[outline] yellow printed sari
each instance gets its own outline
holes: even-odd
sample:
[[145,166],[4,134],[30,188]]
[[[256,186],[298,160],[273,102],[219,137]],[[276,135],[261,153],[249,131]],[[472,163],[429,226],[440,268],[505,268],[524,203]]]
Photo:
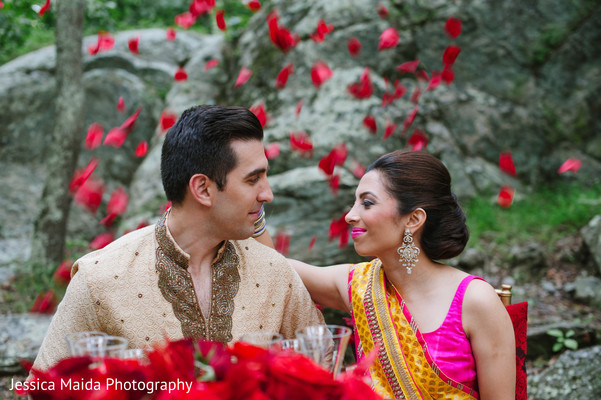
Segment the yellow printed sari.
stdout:
[[349,292],[355,328],[355,341],[358,359],[379,346],[376,360],[370,370],[373,386],[380,395],[386,398],[418,400],[431,399],[474,400],[479,398],[476,391],[449,378],[437,367],[429,353],[425,342],[401,297],[391,285],[386,283],[380,260],[376,259],[370,262],[355,264],[349,287]]

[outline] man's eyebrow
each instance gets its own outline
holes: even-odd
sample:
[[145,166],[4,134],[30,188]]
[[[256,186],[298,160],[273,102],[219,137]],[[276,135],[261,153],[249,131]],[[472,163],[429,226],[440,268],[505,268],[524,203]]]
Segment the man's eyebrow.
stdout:
[[267,172],[269,168],[268,167],[266,168],[258,168],[246,174],[245,179],[249,178],[253,176],[262,174]]

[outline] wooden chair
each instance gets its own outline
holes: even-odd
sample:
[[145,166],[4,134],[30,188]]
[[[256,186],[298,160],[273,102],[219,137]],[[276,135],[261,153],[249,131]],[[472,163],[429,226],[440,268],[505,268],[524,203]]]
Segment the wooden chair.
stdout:
[[507,284],[503,284],[500,289],[496,289],[496,291],[507,310],[512,322],[514,329],[516,345],[516,400],[527,400],[527,374],[525,362],[527,347],[527,317],[528,303],[526,302],[511,304],[512,293],[511,292],[512,286]]

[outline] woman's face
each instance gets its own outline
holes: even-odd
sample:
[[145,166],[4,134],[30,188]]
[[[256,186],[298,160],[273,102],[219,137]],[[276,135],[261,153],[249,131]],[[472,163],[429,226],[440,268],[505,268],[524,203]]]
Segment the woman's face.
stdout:
[[352,226],[352,236],[356,252],[362,256],[373,256],[381,258],[385,254],[391,251],[395,252],[402,241],[402,235],[404,231],[405,222],[398,212],[398,202],[386,190],[381,173],[376,170],[372,170],[363,176],[356,190],[354,206],[346,215],[346,222]]

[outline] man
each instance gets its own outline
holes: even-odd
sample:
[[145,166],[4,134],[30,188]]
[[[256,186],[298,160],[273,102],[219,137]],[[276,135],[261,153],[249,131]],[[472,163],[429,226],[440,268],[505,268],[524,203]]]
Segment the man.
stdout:
[[280,254],[251,238],[263,203],[272,201],[273,195],[266,177],[268,166],[262,143],[263,133],[260,123],[253,113],[243,107],[199,106],[185,111],[166,135],[161,155],[161,176],[166,195],[173,205],[156,224],[127,234],[104,248],[82,257],[73,265],[71,282],[51,324],[34,365],[44,370],[66,356],[65,334],[80,331],[99,331],[128,338],[130,348],[143,348],[167,339],[175,340],[185,337],[203,338],[228,343],[236,340],[245,333],[255,331],[276,331],[290,339],[299,327],[324,323],[322,315],[316,308],[299,277]]

